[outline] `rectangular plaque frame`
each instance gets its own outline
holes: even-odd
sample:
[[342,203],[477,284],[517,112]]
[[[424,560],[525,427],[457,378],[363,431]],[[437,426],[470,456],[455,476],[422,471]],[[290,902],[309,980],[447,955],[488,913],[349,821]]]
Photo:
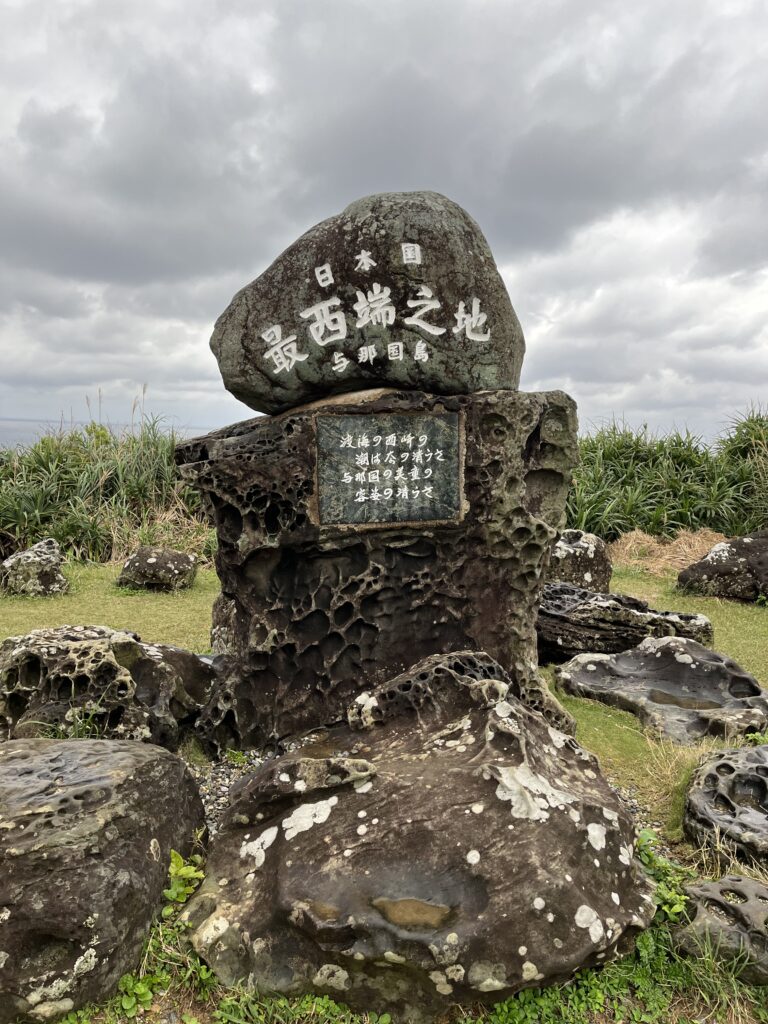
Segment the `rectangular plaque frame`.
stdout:
[[[463,412],[406,411],[394,412],[316,413],[313,418],[316,452],[315,489],[310,516],[320,526],[365,529],[380,529],[404,526],[419,527],[462,522],[465,513],[464,480],[465,429]],[[360,473],[375,477],[378,471],[379,480],[360,480]],[[357,456],[368,457],[370,465],[358,465]],[[373,487],[381,494],[377,500],[370,500]],[[366,500],[356,500],[361,490],[368,493]],[[390,498],[382,497],[390,488],[394,491]],[[418,479],[412,479],[414,468],[419,470]],[[408,435],[414,438],[410,445],[406,443]],[[368,445],[357,444],[367,438]],[[394,478],[399,468],[399,480]],[[402,496],[405,488],[408,498]]]

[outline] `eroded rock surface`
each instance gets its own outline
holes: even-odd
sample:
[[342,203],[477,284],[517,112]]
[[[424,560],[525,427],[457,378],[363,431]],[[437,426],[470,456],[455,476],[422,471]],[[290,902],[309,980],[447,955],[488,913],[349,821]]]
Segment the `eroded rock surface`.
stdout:
[[46,596],[66,593],[70,585],[61,571],[63,555],[57,542],[53,538],[48,538],[25,550],[17,552],[0,563],[0,588],[13,595],[37,596]]
[[768,985],[768,886],[749,878],[740,876],[727,876],[718,880],[689,886],[685,889],[689,899],[686,909],[688,922],[674,931],[675,945],[690,956],[700,957],[703,950],[711,950],[719,961],[738,961],[740,965],[739,979],[749,985]]
[[279,256],[262,275],[238,293],[216,323],[211,342],[226,388],[252,409],[274,413],[331,395],[381,387],[449,394],[517,388],[524,351],[523,333],[481,228],[456,204],[435,192],[383,193],[355,201],[341,213],[315,226]]
[[768,864],[768,745],[715,752],[704,759],[692,776],[686,798],[683,820],[684,831],[692,841],[726,860],[732,855],[745,862],[755,861],[763,865]]
[[267,763],[233,789],[233,802],[209,854],[207,879],[189,907],[193,944],[226,985],[247,979],[261,991],[294,994],[310,991],[325,993],[360,1010],[388,1010],[399,1023],[429,1020],[455,1002],[497,1002],[518,989],[567,979],[581,967],[611,960],[654,915],[649,885],[633,856],[633,826],[628,812],[600,774],[596,759],[518,700],[503,669],[484,654],[461,652],[430,658],[379,688],[360,694],[347,709],[347,724],[328,730],[302,749]]
[[0,744],[0,1023],[5,1024],[18,1020],[44,1021],[112,995],[122,974],[135,970],[151,920],[162,902],[171,849],[189,855],[195,830],[203,826],[203,808],[194,783],[181,759],[155,746],[120,741],[23,739]]
[[[575,458],[575,415],[572,401],[561,393],[533,394],[500,391],[446,398],[406,392],[371,392],[352,401],[338,399],[275,417],[255,419],[179,445],[177,456],[183,475],[200,490],[219,536],[216,564],[224,596],[215,609],[232,658],[232,669],[217,686],[200,724],[221,745],[253,746],[342,718],[347,705],[364,686],[373,686],[410,667],[420,656],[467,648],[486,650],[519,682],[527,703],[565,720],[537,679],[534,619],[555,528],[561,518]],[[332,430],[337,417],[359,424],[349,436],[370,441],[353,456],[383,460],[352,472],[394,473],[405,465],[412,498],[414,477],[435,466],[443,481],[447,512],[439,521],[336,522],[337,487],[318,492],[317,425]],[[433,446],[424,444],[423,462],[416,463],[418,437],[412,451],[401,450],[391,468],[386,464],[387,446],[376,425],[430,419],[446,420],[458,434],[459,466],[427,461]],[[362,486],[350,474],[351,512],[355,513],[355,489]],[[424,506],[412,502],[411,521],[421,515]],[[322,501],[328,498],[330,521],[324,521]],[[368,504],[365,515],[375,515],[383,506]]]
[[745,601],[755,601],[761,596],[768,596],[768,529],[743,537],[733,538],[716,544],[704,558],[685,569],[678,575],[678,584],[681,588],[708,595],[737,599]]
[[768,731],[768,691],[763,690],[755,679],[729,658],[684,637],[650,637],[631,650],[617,654],[581,654],[557,669],[557,676],[564,689],[572,695],[591,698],[635,714],[648,726],[661,735],[680,743],[689,743],[708,735],[735,739],[748,733]]
[[551,581],[567,582],[583,588],[597,592],[605,592],[609,590],[612,573],[612,563],[606,543],[596,535],[579,530],[567,530],[562,532],[554,545],[548,575]]
[[190,587],[193,583],[197,572],[197,561],[194,555],[161,547],[141,546],[126,561],[116,581],[119,586],[156,591],[170,592]]
[[215,674],[210,662],[180,648],[142,643],[136,634],[98,626],[64,626],[50,629],[35,630],[25,636],[8,638],[0,644],[0,734],[13,738],[42,735],[54,728],[76,733],[86,731],[102,737],[147,740],[174,750],[185,727],[193,727],[202,706],[207,701]]
[[616,653],[634,648],[647,636],[684,636],[708,646],[713,640],[712,623],[704,616],[652,610],[646,602],[623,594],[598,593],[566,583],[549,583],[545,585],[536,625],[539,657],[542,663],[561,663],[583,653]]

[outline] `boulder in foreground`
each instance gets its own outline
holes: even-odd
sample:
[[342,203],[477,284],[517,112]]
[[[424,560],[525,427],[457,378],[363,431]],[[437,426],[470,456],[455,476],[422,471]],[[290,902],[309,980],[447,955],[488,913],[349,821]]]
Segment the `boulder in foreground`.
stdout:
[[203,827],[203,807],[194,782],[181,759],[157,747],[129,742],[98,740],[36,740],[15,740],[0,745],[0,1022],[45,1021],[112,995],[121,976],[135,969],[154,914],[161,904],[172,848],[188,856],[196,830]]
[[52,537],[39,542],[28,549],[17,552],[0,563],[0,588],[12,595],[29,596],[46,596],[66,593],[69,587],[68,581],[61,571],[63,555],[57,542]]
[[244,981],[263,992],[293,994],[318,991],[360,1010],[388,1011],[401,1023],[432,1020],[454,1003],[498,1002],[519,989],[567,980],[579,969],[613,959],[653,917],[651,888],[633,855],[634,828],[628,812],[602,776],[595,758],[517,699],[509,677],[488,655],[459,652],[428,658],[376,690],[362,694],[348,707],[348,723],[324,732],[310,745],[269,762],[238,784],[222,828],[211,846],[207,878],[188,908],[194,947],[226,985]]
[[572,695],[590,698],[633,713],[659,734],[679,743],[690,743],[705,736],[715,736],[733,740],[750,733],[768,731],[768,694],[755,679],[729,658],[684,637],[648,637],[637,648],[618,654],[581,654],[557,669],[557,677],[564,689]]
[[732,538],[717,544],[700,560],[682,571],[678,577],[678,585],[683,589],[707,595],[753,602],[762,596],[768,598],[768,529],[742,537]]
[[126,561],[116,581],[118,586],[155,591],[171,592],[192,587],[197,571],[197,559],[193,555],[167,548],[146,546],[141,546]]
[[579,530],[565,530],[560,535],[553,548],[548,577],[551,581],[566,582],[596,592],[605,592],[609,590],[612,573],[612,564],[608,547],[604,541],[596,535]]
[[644,601],[622,594],[598,593],[566,583],[547,583],[545,587],[536,625],[539,657],[542,663],[561,663],[583,653],[618,653],[635,647],[647,636],[684,636],[707,646],[714,639],[711,621],[704,616],[654,610]]
[[683,817],[683,830],[691,841],[713,853],[727,863],[732,855],[746,863],[754,862],[768,866],[768,744],[715,752],[705,758],[692,776],[686,798]]

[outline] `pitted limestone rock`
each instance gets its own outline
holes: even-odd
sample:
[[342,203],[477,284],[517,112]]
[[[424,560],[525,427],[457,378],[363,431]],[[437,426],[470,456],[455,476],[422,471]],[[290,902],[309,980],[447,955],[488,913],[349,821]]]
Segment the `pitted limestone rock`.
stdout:
[[98,626],[64,626],[50,629],[35,630],[24,636],[7,638],[0,646],[0,738],[17,738],[44,735],[53,728],[75,735],[84,728],[98,736],[147,740],[175,750],[184,729],[193,726],[211,688],[215,672],[208,661],[180,648],[142,643],[136,634]]
[[63,556],[58,544],[52,537],[37,543],[30,548],[13,554],[0,563],[0,588],[13,595],[36,596],[46,596],[66,593],[70,584],[61,571]]
[[768,745],[715,752],[706,756],[692,776],[686,798],[683,819],[683,829],[691,841],[712,852],[727,863],[731,855],[742,861],[768,865]]
[[197,572],[197,558],[193,555],[163,547],[140,546],[126,561],[116,582],[120,586],[156,591],[172,592],[192,586]]
[[633,855],[634,828],[628,812],[600,774],[596,759],[515,698],[503,669],[483,654],[461,652],[430,658],[381,687],[359,695],[347,710],[348,722],[318,735],[308,746],[267,763],[241,783],[209,854],[207,878],[188,909],[193,945],[225,984],[247,980],[261,991],[294,994],[316,990],[360,1009],[390,1012],[398,1022],[429,1021],[455,1003],[496,1002],[519,989],[565,980],[580,968],[614,958],[654,916],[650,886]]
[[768,528],[743,537],[732,538],[715,545],[704,558],[680,572],[677,584],[683,589],[714,596],[750,601],[756,601],[761,597],[768,597]]
[[768,886],[753,879],[740,876],[727,876],[718,880],[689,886],[685,889],[689,900],[686,908],[687,922],[674,930],[673,937],[678,948],[692,957],[700,957],[705,950],[711,951],[718,961],[739,961],[739,980],[747,984],[768,986]]
[[435,192],[383,193],[356,201],[339,214],[315,226],[279,256],[262,275],[238,293],[217,321],[211,342],[226,388],[252,409],[274,413],[331,395],[381,387],[451,394],[517,388],[524,351],[523,333],[481,229],[460,206]]
[[547,583],[545,587],[536,625],[539,657],[542,663],[561,663],[583,653],[618,653],[635,647],[647,636],[683,636],[707,645],[713,641],[712,623],[704,615],[692,615],[651,609],[646,602],[622,594],[598,593],[566,583]]
[[154,914],[161,904],[172,848],[186,856],[191,852],[195,831],[203,827],[203,807],[194,782],[181,759],[157,747],[129,742],[98,740],[24,740],[0,743],[0,1022],[46,1021],[112,995],[121,976],[135,969]]
[[[372,687],[406,669],[420,657],[461,649],[487,650],[517,682],[526,704],[565,719],[536,676],[535,615],[553,537],[562,516],[576,454],[574,403],[560,392],[533,395],[505,390],[451,398],[381,390],[324,403],[274,417],[256,419],[181,444],[176,451],[183,475],[200,490],[218,534],[217,568],[224,596],[213,611],[216,638],[228,647],[230,671],[222,673],[200,725],[220,746],[254,746],[335,721],[364,686]],[[461,515],[457,521],[436,523],[386,523],[368,527],[318,523],[315,417],[350,416],[430,415],[453,414],[462,422]]]
[[612,571],[612,563],[606,543],[596,535],[579,530],[566,530],[561,533],[553,548],[548,577],[552,581],[567,582],[586,589],[598,592],[607,592],[610,586]]
[[768,691],[731,659],[684,637],[648,637],[637,647],[619,654],[581,654],[557,669],[557,678],[564,689],[572,695],[590,698],[633,713],[659,734],[680,743],[691,743],[705,736],[717,736],[733,740],[752,732],[768,731]]

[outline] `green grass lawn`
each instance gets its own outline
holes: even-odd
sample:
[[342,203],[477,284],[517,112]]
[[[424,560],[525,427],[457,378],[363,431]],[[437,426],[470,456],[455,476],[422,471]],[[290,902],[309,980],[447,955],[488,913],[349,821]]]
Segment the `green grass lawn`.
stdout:
[[70,590],[66,595],[46,598],[0,596],[0,639],[26,633],[33,629],[66,625],[102,625],[117,629],[127,629],[137,633],[144,641],[173,644],[203,654],[210,650],[211,605],[219,590],[218,580],[213,569],[200,569],[193,586],[188,590],[173,594],[147,593],[122,589],[114,586],[121,565],[69,563],[63,569],[70,582]]
[[[605,1024],[640,1020],[654,1024],[748,1024],[768,1022],[768,990],[749,989],[738,981],[738,973],[705,956],[700,960],[679,960],[670,944],[667,918],[662,919],[640,938],[635,954],[600,971],[582,971],[571,985],[523,993],[489,1011],[460,1011],[451,1019],[486,1024]],[[146,641],[171,643],[202,653],[208,651],[211,606],[219,587],[214,571],[201,569],[191,590],[169,595],[127,591],[114,586],[120,566],[71,564],[65,570],[72,587],[67,595],[47,599],[0,597],[0,640],[38,628],[70,624],[98,624],[135,631]],[[609,780],[632,791],[653,822],[660,821],[662,838],[673,847],[675,856],[704,873],[708,867],[681,840],[680,820],[687,780],[706,744],[681,748],[646,735],[635,717],[596,702],[558,695],[576,720],[578,741],[597,755]],[[318,996],[300,1000],[268,999],[222,992],[200,974],[206,969],[181,946],[171,973],[168,995],[155,998],[148,988],[148,1021],[161,1019],[167,1006],[188,1024],[267,1024],[375,1024],[376,1015],[355,1016]],[[705,613],[714,623],[716,649],[732,657],[768,688],[768,608],[678,594],[672,576],[660,577],[636,569],[615,571],[612,589],[640,597],[659,609]],[[116,1003],[70,1015],[69,1024],[114,1024],[127,1019]],[[152,940],[166,951],[163,970],[168,969],[167,949],[179,941],[161,921]],[[674,885],[675,873],[662,863],[660,881]]]

